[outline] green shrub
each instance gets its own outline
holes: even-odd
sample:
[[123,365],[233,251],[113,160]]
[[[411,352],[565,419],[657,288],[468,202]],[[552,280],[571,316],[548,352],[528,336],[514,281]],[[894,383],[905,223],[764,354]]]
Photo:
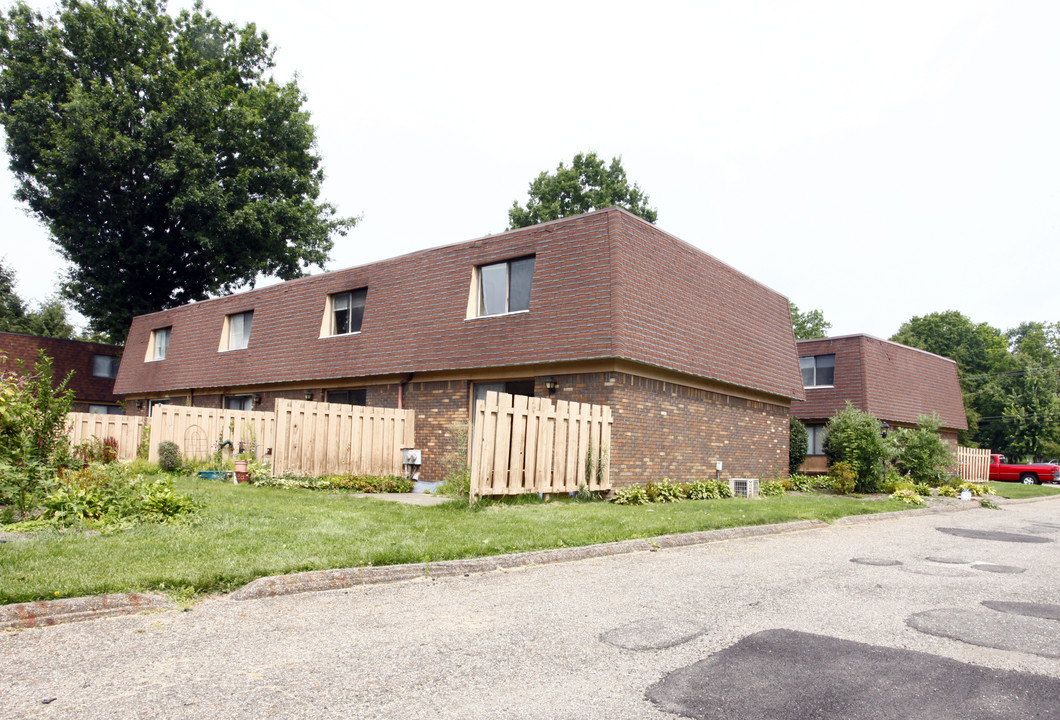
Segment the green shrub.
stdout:
[[688,497],[694,500],[718,499],[729,498],[733,496],[732,491],[728,484],[713,480],[695,481],[689,485],[689,492]]
[[789,420],[789,473],[796,473],[806,459],[808,452],[808,433],[806,427],[798,418],[791,416]]
[[920,494],[918,494],[915,490],[907,488],[900,488],[890,495],[891,499],[900,500],[911,505],[921,506],[925,504],[925,502]]
[[946,480],[946,475],[954,460],[950,447],[939,435],[940,422],[937,417],[920,416],[917,429],[901,428],[892,433],[891,437],[895,450],[893,462],[896,469],[917,483],[922,483],[935,487],[943,484]]
[[668,479],[664,479],[658,482],[649,481],[645,487],[646,493],[650,501],[663,503],[668,502],[679,502],[685,497],[682,486],[674,483]]
[[169,441],[163,441],[158,444],[158,464],[160,469],[164,472],[174,472],[180,469],[181,465],[181,455],[179,447],[175,442]]
[[838,494],[849,494],[855,492],[858,480],[858,470],[856,464],[846,461],[834,462],[830,468],[829,474],[832,484],[833,491]]
[[770,481],[760,485],[760,494],[763,496],[781,496],[785,494],[784,484],[780,481]]
[[790,475],[788,479],[791,485],[792,490],[805,493],[814,492],[831,486],[831,480],[826,476],[812,476],[795,473]]
[[76,526],[123,528],[141,522],[165,522],[194,514],[200,506],[190,497],[173,492],[171,480],[163,478],[149,480],[141,475],[133,475],[125,464],[118,463],[92,463],[83,468],[63,475],[43,501],[45,511],[43,517],[59,527]]
[[943,485],[937,488],[937,495],[940,497],[957,497],[959,494],[958,490],[950,485]]
[[865,493],[880,492],[884,479],[885,467],[891,455],[890,445],[883,439],[880,422],[871,415],[855,408],[848,400],[846,408],[829,420],[825,442],[825,453],[832,464],[843,462],[851,464],[856,470],[855,491]]
[[650,502],[647,492],[644,486],[635,485],[624,488],[615,491],[611,500],[614,503],[620,505],[644,505]]
[[70,462],[70,447],[65,424],[73,399],[73,392],[67,388],[72,373],[58,383],[53,383],[53,362],[42,350],[31,371],[21,361],[17,361],[18,372],[0,372],[0,504],[14,504],[22,517],[47,493],[57,470]]
[[471,470],[468,460],[469,422],[457,422],[448,426],[448,431],[452,438],[451,451],[445,453],[442,458],[443,481],[439,488],[439,493],[455,499],[470,499],[471,481]]
[[913,487],[914,491],[919,495],[928,497],[932,496],[932,490],[931,486],[925,483],[915,483]]

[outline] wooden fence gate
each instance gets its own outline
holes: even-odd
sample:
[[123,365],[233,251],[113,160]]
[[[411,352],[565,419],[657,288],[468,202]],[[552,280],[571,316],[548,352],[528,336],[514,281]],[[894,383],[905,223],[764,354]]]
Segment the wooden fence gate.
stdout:
[[337,474],[403,475],[402,449],[415,447],[415,415],[413,410],[369,407],[278,399],[276,403],[276,436],[272,466],[274,477],[287,473],[318,476]]
[[549,399],[488,392],[485,399],[477,400],[473,420],[471,447],[471,500],[484,495],[510,495],[530,493],[565,493],[577,491],[583,487],[591,491],[603,491],[611,489],[609,456],[611,447],[612,413],[609,406],[562,401],[553,404]]
[[963,480],[971,482],[987,482],[989,475],[990,457],[991,453],[990,449],[978,449],[959,446],[957,452],[957,470],[959,477]]

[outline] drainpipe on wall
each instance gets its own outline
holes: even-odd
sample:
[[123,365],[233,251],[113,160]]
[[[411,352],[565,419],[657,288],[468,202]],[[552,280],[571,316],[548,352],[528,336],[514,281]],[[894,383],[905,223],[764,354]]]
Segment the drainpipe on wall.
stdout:
[[403,409],[403,391],[405,386],[410,382],[413,377],[413,373],[409,373],[407,377],[399,383],[398,394],[397,409]]

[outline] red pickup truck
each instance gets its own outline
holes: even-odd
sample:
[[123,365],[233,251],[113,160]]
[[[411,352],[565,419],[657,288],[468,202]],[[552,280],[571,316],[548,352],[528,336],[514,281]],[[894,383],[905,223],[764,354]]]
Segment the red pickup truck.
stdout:
[[1046,482],[1060,482],[1060,466],[1049,464],[1033,464],[1029,465],[1007,464],[1004,455],[992,454],[989,470],[989,481],[1017,481],[1026,484],[1040,484]]

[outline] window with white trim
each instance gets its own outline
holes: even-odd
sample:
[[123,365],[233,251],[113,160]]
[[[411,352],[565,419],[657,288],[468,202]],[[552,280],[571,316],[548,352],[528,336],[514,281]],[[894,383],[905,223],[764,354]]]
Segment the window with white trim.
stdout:
[[227,346],[223,347],[224,350],[231,350],[244,349],[248,347],[253,315],[253,311],[247,311],[226,316],[226,337],[222,339],[227,341]]
[[805,388],[818,387],[833,387],[835,363],[835,354],[801,357],[799,361],[803,382]]
[[120,362],[118,357],[97,354],[93,356],[93,376],[97,377],[114,379],[117,375]]
[[153,329],[150,336],[146,361],[162,360],[166,358],[170,341],[171,327]]
[[234,396],[226,396],[224,399],[224,409],[244,411],[252,411],[254,408],[254,395],[236,395]]
[[123,415],[124,413],[123,409],[119,406],[111,405],[102,405],[90,404],[89,407],[88,412],[94,414],[102,414]]
[[361,329],[366,301],[367,288],[361,288],[346,292],[330,295],[330,335],[340,335],[358,333]]
[[498,263],[480,266],[477,272],[477,316],[486,316],[528,311],[530,302],[532,279],[535,262],[534,255]]

